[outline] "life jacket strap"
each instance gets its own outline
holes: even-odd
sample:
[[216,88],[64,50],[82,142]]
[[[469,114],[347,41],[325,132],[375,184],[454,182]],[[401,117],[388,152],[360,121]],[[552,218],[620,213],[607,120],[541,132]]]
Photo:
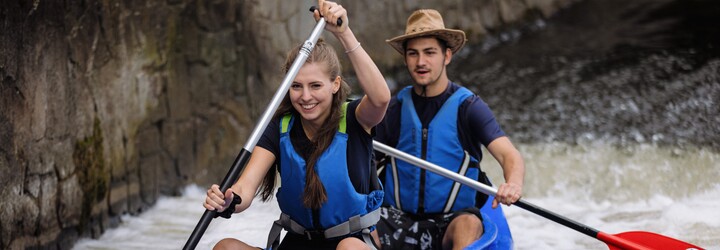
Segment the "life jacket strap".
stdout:
[[362,230],[362,237],[364,242],[369,246],[371,250],[378,250],[373,239],[371,235],[371,232],[369,228],[366,228]]
[[[369,228],[377,224],[380,218],[380,209],[377,209],[365,215],[357,215],[352,217],[347,221],[322,231],[322,237],[326,238],[332,238],[354,233],[358,232],[362,232],[364,241],[373,249],[375,249],[370,233]],[[313,235],[317,236],[318,231],[314,230],[308,230],[298,223],[291,219],[289,215],[281,213],[280,218],[274,222],[269,234],[266,249],[276,249],[279,244],[280,233],[282,229],[286,230],[293,233],[307,236],[309,241]]]
[[380,217],[380,211],[381,210],[377,209],[365,215],[357,215],[352,217],[347,221],[332,227],[325,230],[325,238],[331,238],[346,235],[352,233],[358,232],[375,225],[379,221]]

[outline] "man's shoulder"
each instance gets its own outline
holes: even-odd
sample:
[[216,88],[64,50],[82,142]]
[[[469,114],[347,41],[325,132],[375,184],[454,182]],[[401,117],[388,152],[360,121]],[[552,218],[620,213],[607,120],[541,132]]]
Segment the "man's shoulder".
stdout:
[[401,102],[398,97],[397,95],[396,95],[392,97],[388,105],[388,110],[393,109],[399,108],[401,106]]
[[452,94],[462,89],[464,91],[472,95],[476,95],[473,91],[459,83],[451,81],[450,80],[447,90],[448,93]]

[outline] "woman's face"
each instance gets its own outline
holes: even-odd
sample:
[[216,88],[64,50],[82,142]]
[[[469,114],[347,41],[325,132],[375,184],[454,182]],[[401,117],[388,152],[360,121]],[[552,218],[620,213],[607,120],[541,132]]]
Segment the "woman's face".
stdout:
[[340,86],[340,78],[338,77],[331,81],[331,77],[326,71],[325,65],[318,63],[305,63],[299,70],[293,82],[290,87],[289,92],[290,99],[293,106],[301,115],[304,120],[318,126],[322,125],[329,115],[333,99],[333,94],[337,92]]

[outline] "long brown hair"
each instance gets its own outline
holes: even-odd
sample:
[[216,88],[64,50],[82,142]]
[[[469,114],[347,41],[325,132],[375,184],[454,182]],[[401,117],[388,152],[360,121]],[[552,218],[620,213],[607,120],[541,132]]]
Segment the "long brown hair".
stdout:
[[[305,207],[316,209],[320,207],[327,199],[326,191],[315,169],[315,164],[322,154],[331,144],[343,115],[341,108],[342,103],[346,100],[350,92],[350,88],[346,82],[342,79],[340,89],[333,96],[330,115],[316,133],[312,141],[313,151],[306,161],[306,184],[304,189],[303,202]],[[331,82],[335,80],[340,74],[342,70],[338,57],[334,49],[321,38],[317,42],[314,48],[305,63],[316,63],[323,64]],[[262,198],[265,202],[272,196],[275,188],[275,182],[277,166],[273,166],[271,170],[265,175],[260,192]],[[290,113],[296,117],[300,117],[298,112],[293,107],[289,95],[287,93],[275,114],[274,119],[278,119],[285,114]],[[287,72],[298,55],[302,45],[300,45],[289,51],[282,69],[283,73]]]

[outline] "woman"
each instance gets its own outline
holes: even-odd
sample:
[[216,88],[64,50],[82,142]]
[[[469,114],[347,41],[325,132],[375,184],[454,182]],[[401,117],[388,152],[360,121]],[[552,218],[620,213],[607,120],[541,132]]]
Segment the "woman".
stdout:
[[[320,39],[305,63],[300,69],[278,111],[261,138],[239,180],[223,194],[217,185],[213,185],[208,191],[204,205],[206,209],[221,212],[227,209],[236,193],[241,198],[239,204],[234,207],[234,212],[241,212],[250,206],[254,196],[258,193],[265,202],[272,196],[275,186],[275,170],[278,165],[283,185],[276,194],[283,215],[276,223],[288,231],[279,248],[369,249],[367,235],[377,221],[377,210],[384,197],[371,162],[374,126],[382,120],[390,98],[390,92],[378,68],[361,46],[348,26],[347,11],[335,2],[318,1],[319,8],[313,14],[317,21],[323,15],[327,23],[326,27],[341,43],[352,64],[365,95],[360,99],[345,103],[350,87],[340,78],[341,69],[338,57],[330,46]],[[239,240],[228,238],[218,242],[214,249],[253,249]],[[298,53],[299,46],[290,51],[285,63],[284,72],[288,70]],[[270,237],[268,247],[272,244],[277,237]],[[279,235],[279,227],[270,231]],[[342,26],[336,25],[338,19],[342,19]]]

